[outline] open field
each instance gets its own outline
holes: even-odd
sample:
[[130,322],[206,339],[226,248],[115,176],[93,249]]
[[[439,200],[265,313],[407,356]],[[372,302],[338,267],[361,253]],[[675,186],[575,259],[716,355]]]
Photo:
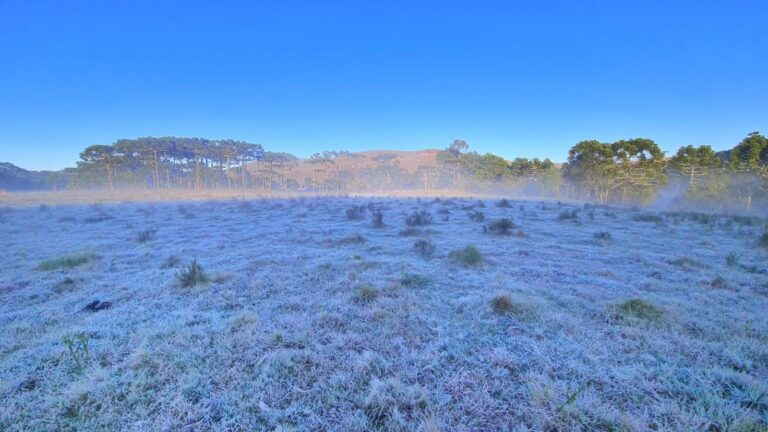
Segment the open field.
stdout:
[[[768,426],[768,245],[766,219],[515,201],[506,206],[473,199],[316,198],[237,201],[44,206],[0,209],[0,430],[190,430],[295,430],[552,431],[669,430],[764,431]],[[383,226],[375,226],[375,213],[381,212]]]

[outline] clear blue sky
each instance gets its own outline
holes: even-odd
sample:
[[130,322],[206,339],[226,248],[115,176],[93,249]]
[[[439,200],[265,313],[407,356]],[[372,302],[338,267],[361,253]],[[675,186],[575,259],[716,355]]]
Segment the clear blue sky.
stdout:
[[31,169],[56,169],[73,165],[84,147],[132,137],[173,135],[239,139],[263,144],[266,148],[306,156],[321,149],[412,149],[445,147],[455,138],[466,139],[473,150],[513,157],[548,157],[562,162],[570,146],[582,139],[612,140],[641,136],[653,139],[669,152],[688,144],[708,144],[719,150],[731,147],[750,131],[768,129],[768,1],[441,1],[167,1],[142,2],[0,0],[0,159]]

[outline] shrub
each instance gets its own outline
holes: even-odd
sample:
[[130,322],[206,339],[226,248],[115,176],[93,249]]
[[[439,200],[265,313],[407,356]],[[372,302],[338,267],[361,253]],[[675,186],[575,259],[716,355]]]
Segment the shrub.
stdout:
[[631,317],[648,321],[655,321],[659,319],[663,316],[663,311],[652,304],[644,300],[636,298],[637,299],[632,299],[618,305],[619,312],[626,317]]
[[609,232],[603,231],[601,231],[596,233],[592,236],[596,239],[601,240],[611,240],[613,235]]
[[496,207],[503,208],[510,208],[511,206],[510,202],[506,199],[502,199],[496,203]]
[[578,209],[573,209],[571,210],[567,210],[561,211],[558,215],[558,219],[561,220],[577,220],[579,211]]
[[352,220],[358,220],[362,219],[366,209],[365,206],[359,205],[361,206],[354,206],[346,210],[346,215],[347,219]]
[[38,269],[44,271],[50,271],[65,268],[73,268],[89,262],[97,257],[94,253],[82,253],[78,254],[64,255],[59,257],[46,260],[42,262],[38,265]]
[[515,225],[510,218],[502,218],[494,221],[484,227],[484,231],[488,232],[495,235],[511,235],[511,229],[515,227]]
[[417,274],[406,274],[401,278],[400,282],[403,287],[410,288],[423,288],[430,284],[430,279],[424,276]]
[[383,215],[381,211],[374,211],[371,216],[372,222],[372,226],[375,228],[381,228],[385,226],[383,222]]
[[433,256],[436,250],[436,246],[432,243],[426,240],[419,240],[414,243],[413,248],[419,255],[425,258],[429,258],[429,257]]
[[368,303],[374,301],[379,295],[379,291],[377,288],[367,285],[361,285],[356,288],[354,297],[354,301],[361,303]]
[[193,260],[188,267],[181,270],[175,275],[183,288],[192,287],[197,285],[206,283],[209,281],[209,277],[205,273],[201,265],[195,260]]
[[479,211],[473,211],[475,212],[470,212],[469,215],[470,220],[474,221],[475,222],[483,222],[485,219],[485,215],[483,212]]
[[432,223],[432,216],[428,211],[420,210],[422,211],[412,213],[411,215],[407,216],[405,221],[408,226],[419,226],[428,225]]
[[500,293],[493,297],[493,298],[490,302],[490,307],[496,314],[503,315],[507,314],[514,313],[520,310],[519,306],[514,303],[510,295],[505,293]]
[[467,266],[473,266],[478,265],[483,261],[482,255],[476,247],[470,245],[461,250],[455,250],[449,253],[449,257],[453,262]]
[[144,243],[149,241],[153,239],[157,231],[157,229],[147,229],[137,233],[136,237],[136,241],[140,243]]

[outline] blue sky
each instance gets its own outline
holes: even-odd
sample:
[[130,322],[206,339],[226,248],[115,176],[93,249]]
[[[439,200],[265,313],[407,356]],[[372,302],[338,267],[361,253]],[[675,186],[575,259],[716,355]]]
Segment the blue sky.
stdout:
[[463,1],[286,1],[133,1],[129,2],[0,0],[0,159],[31,169],[56,169],[73,165],[84,147],[132,137],[174,135],[240,139],[303,156],[325,149],[351,150],[445,148],[455,137],[467,140],[472,150],[497,153],[508,158],[539,156],[563,162],[570,146],[583,139],[614,140],[635,137],[653,138],[668,152],[688,144],[708,144],[719,150],[731,147],[752,130],[768,131],[768,1]]

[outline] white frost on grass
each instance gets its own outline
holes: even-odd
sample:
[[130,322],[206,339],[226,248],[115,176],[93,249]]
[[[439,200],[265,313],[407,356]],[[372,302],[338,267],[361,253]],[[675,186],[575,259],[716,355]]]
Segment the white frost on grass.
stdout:
[[[768,425],[768,300],[767,252],[755,244],[766,228],[765,220],[687,215],[640,216],[639,210],[579,206],[576,220],[558,217],[576,206],[514,201],[508,208],[469,199],[446,200],[321,198],[241,202],[134,203],[2,210],[0,272],[0,430],[572,430],[758,430]],[[509,217],[516,226],[509,237],[483,234],[483,224],[470,220],[469,211],[485,212],[485,223]],[[196,258],[210,281],[182,289],[175,274]],[[371,202],[383,212],[385,227],[372,228],[369,209],[363,219],[347,220],[346,209]],[[470,267],[449,260],[450,252],[473,244],[482,253],[482,262]],[[79,369],[61,338],[82,333],[87,340],[87,353],[78,350],[85,365]],[[433,215],[432,223],[403,236],[406,216],[423,209]],[[41,261],[87,253],[90,259],[77,265],[40,269]],[[423,238],[436,246],[434,256],[419,256],[412,245]],[[112,305],[94,312],[81,310],[95,299]],[[500,293],[512,303],[495,311],[492,301]],[[137,232],[157,229],[148,241],[137,241]],[[633,312],[647,305],[660,316]],[[726,264],[728,254],[738,254],[738,265]],[[726,285],[711,283],[720,275]]]

